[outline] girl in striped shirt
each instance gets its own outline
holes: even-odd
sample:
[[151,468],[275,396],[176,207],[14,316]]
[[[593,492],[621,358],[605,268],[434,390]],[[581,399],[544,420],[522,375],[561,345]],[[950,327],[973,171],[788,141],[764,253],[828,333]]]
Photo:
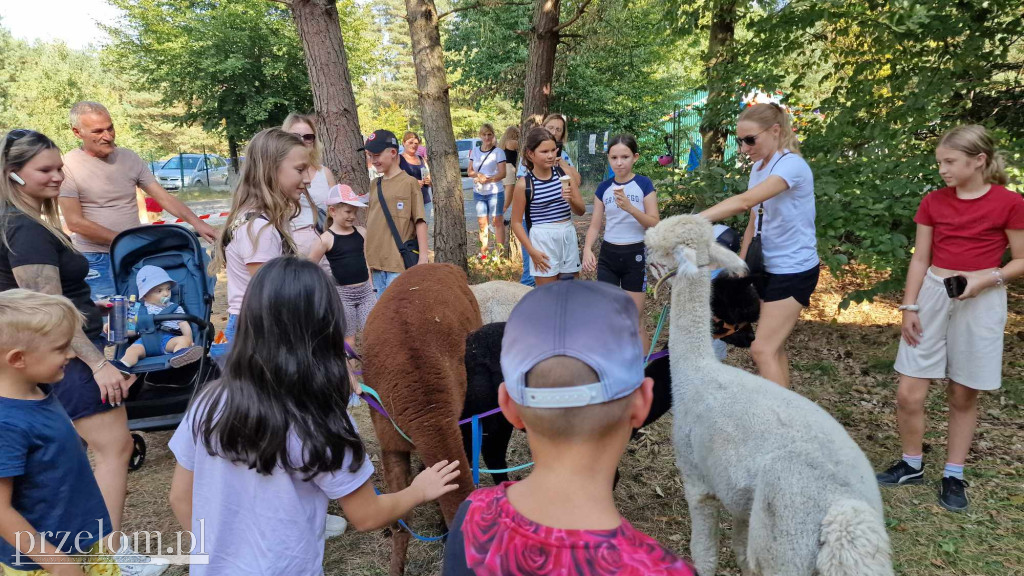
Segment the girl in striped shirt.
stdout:
[[523,161],[529,171],[517,182],[513,194],[511,227],[531,260],[530,268],[538,286],[554,281],[561,273],[578,276],[581,266],[578,238],[571,217],[573,213],[581,217],[585,212],[585,205],[576,182],[556,167],[558,156],[556,139],[546,129],[539,127],[530,130],[526,138]]

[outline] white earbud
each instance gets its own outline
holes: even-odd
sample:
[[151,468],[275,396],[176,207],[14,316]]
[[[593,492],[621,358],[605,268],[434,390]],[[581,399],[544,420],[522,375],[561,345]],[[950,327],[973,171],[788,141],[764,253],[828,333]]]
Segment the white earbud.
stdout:
[[25,181],[19,176],[16,173],[13,172],[9,173],[9,179],[20,185],[25,185]]

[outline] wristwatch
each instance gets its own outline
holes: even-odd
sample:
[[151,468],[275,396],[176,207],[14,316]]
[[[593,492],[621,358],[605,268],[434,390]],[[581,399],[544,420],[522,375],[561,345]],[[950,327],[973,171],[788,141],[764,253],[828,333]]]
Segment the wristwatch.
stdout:
[[897,308],[901,311],[919,312],[920,306],[915,304],[911,304],[909,305],[901,305]]

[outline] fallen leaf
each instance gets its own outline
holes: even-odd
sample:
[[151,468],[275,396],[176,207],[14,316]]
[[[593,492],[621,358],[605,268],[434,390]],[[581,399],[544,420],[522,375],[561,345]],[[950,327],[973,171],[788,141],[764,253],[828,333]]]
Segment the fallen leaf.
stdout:
[[655,486],[655,490],[658,495],[664,498],[665,496],[663,492],[659,486]]

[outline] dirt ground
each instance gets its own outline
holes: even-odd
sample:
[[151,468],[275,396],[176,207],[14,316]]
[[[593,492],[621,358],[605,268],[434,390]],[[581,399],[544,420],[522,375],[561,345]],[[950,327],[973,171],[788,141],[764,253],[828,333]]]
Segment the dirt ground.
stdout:
[[[965,514],[947,513],[936,504],[937,486],[944,456],[946,411],[944,389],[937,384],[929,398],[926,440],[927,484],[883,491],[887,527],[891,538],[897,574],[909,576],[940,575],[1024,575],[1024,413],[1024,283],[1018,282],[1010,290],[1010,316],[1006,331],[1002,390],[981,395],[978,432],[966,467],[972,508]],[[892,368],[898,341],[897,294],[837,312],[843,294],[868,284],[871,274],[850,274],[838,279],[825,271],[812,302],[788,343],[794,389],[822,406],[846,427],[876,468],[884,468],[900,455],[894,412],[895,379]],[[655,537],[677,553],[688,557],[689,521],[681,483],[671,447],[671,412],[632,442],[622,460],[616,499],[622,513],[639,529]],[[146,434],[150,454],[144,467],[130,475],[125,530],[179,531],[166,500],[174,461],[166,446],[171,433]],[[386,531],[367,533],[349,532],[326,543],[325,573],[329,575],[386,575],[391,544]],[[408,575],[438,574],[444,549],[440,543],[411,542]],[[518,265],[507,260],[477,261],[471,261],[471,283],[492,279],[518,279]],[[352,411],[378,470],[376,484],[383,489],[377,447],[365,403]],[[435,505],[418,508],[409,525],[424,535],[440,533],[440,516]],[[728,544],[728,517],[724,517],[719,573],[739,575]],[[529,460],[524,435],[515,434],[508,462],[512,465]],[[727,363],[750,370],[753,366],[744,350],[730,349]],[[649,299],[646,311],[649,331],[653,331],[664,302]],[[214,323],[224,325],[224,277],[219,279]],[[581,240],[588,221],[577,222]],[[167,574],[186,574],[184,568],[176,567]]]

